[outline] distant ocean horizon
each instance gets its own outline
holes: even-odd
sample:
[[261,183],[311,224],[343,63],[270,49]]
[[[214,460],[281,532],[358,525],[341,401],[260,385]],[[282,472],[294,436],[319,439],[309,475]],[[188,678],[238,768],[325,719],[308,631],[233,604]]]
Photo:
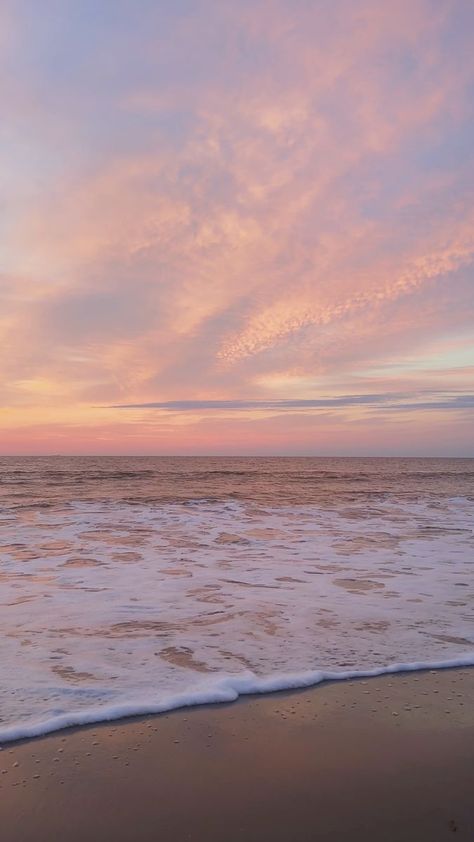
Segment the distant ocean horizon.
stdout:
[[0,629],[2,637],[0,697],[0,742],[74,724],[210,701],[228,701],[243,693],[314,684],[327,677],[338,678],[436,665],[473,664],[474,459],[457,457],[130,456],[53,456],[0,456]]
[[428,460],[433,461],[450,459],[454,460],[464,459],[472,462],[474,456],[467,455],[463,456],[410,454],[399,455],[395,454],[359,454],[355,453],[347,454],[324,454],[304,453],[300,454],[282,453],[260,453],[256,454],[250,453],[145,453],[128,453],[124,452],[116,453],[78,453],[74,452],[70,453],[57,451],[50,453],[0,453],[0,459],[39,459],[60,458],[64,459],[73,458],[100,459],[105,458],[128,459],[141,458],[162,459],[246,459],[250,458],[261,459],[312,459],[316,460],[335,459],[377,459]]

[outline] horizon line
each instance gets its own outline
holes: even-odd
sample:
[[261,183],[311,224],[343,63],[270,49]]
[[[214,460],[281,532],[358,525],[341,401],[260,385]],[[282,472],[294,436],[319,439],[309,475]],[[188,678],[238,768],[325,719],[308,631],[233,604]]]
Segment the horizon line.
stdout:
[[42,453],[0,453],[0,459],[10,458],[14,459],[19,458],[153,458],[176,459],[194,458],[211,459],[275,459],[279,458],[286,459],[425,459],[474,460],[474,454],[459,455],[439,454],[365,454],[311,454],[307,453],[301,454],[277,453],[230,453],[226,454],[218,453],[133,453],[70,453],[64,452]]

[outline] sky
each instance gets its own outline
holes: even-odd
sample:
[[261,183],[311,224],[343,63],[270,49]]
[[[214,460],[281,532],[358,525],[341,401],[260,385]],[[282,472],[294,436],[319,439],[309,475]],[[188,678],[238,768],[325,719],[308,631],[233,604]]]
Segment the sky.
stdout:
[[467,0],[179,0],[0,0],[0,454],[254,454],[474,456],[474,4]]

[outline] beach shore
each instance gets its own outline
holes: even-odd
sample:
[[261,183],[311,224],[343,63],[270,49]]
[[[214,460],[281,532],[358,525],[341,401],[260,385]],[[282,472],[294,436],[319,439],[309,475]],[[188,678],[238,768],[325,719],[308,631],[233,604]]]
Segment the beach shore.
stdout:
[[474,839],[474,800],[471,793],[474,776],[474,668],[434,671],[324,684],[308,690],[244,698],[233,704],[186,709],[154,717],[135,719],[59,732],[44,738],[4,745],[0,753],[0,837],[3,842],[50,842],[54,839],[76,842],[113,840],[117,842],[253,841],[290,842],[365,840],[431,842]]

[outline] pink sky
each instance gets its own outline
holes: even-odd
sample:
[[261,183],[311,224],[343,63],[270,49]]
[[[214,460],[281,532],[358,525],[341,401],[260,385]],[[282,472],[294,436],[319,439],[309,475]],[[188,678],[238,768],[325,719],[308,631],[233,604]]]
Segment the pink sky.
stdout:
[[2,232],[0,251],[0,453],[210,453],[474,455],[474,235],[473,4],[468,0],[265,0],[63,1],[6,0],[0,9]]

